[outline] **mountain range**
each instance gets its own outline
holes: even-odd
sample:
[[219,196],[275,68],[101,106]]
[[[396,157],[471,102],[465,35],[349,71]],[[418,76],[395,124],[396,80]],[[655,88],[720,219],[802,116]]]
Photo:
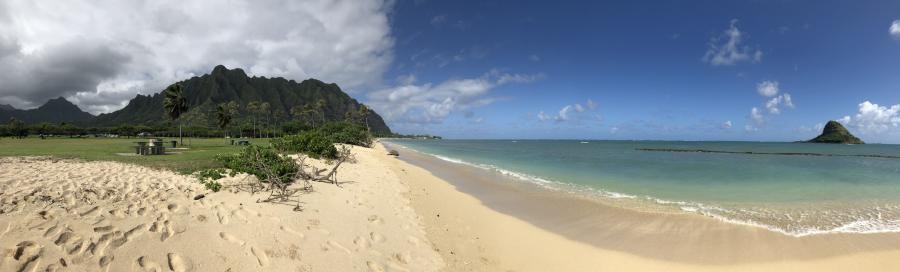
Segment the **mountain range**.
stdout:
[[[278,77],[249,77],[241,68],[230,69],[218,64],[211,73],[177,82],[184,88],[184,95],[189,105],[189,110],[181,116],[182,122],[191,125],[207,126],[215,123],[213,111],[218,104],[236,101],[242,108],[252,101],[267,102],[270,106],[270,118],[284,121],[294,119],[290,114],[292,108],[310,105],[324,99],[324,119],[330,121],[343,120],[348,112],[357,112],[361,104],[340,89],[337,84],[324,82],[314,79],[309,79],[299,82]],[[7,105],[0,105],[0,121],[14,117],[27,123],[54,122],[66,122],[92,126],[115,126],[124,124],[137,125],[151,125],[166,122],[163,109],[163,95],[158,93],[151,95],[138,95],[120,110],[95,116],[83,111],[62,97],[51,100],[36,109],[20,110]],[[392,133],[380,115],[370,109],[367,115],[368,124],[374,134],[387,134]],[[238,121],[247,118],[246,114],[240,114],[234,120]]]

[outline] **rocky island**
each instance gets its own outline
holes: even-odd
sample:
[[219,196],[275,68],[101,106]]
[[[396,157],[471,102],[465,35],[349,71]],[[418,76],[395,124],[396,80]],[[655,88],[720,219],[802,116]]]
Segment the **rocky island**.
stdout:
[[838,122],[834,121],[829,121],[825,126],[822,133],[818,136],[806,142],[815,143],[826,143],[849,144],[864,144],[864,142],[850,133],[843,125]]

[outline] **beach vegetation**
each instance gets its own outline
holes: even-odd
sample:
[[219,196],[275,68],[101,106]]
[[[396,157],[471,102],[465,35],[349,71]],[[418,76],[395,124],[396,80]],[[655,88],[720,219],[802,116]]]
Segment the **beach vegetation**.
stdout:
[[208,189],[214,192],[217,192],[221,190],[222,186],[218,181],[220,179],[225,177],[226,173],[226,169],[216,168],[215,168],[198,171],[195,175],[201,183]]
[[298,134],[290,135],[286,135],[280,138],[271,140],[272,145],[279,153],[301,153],[314,158],[335,159],[338,153],[330,138],[320,131],[306,131]]

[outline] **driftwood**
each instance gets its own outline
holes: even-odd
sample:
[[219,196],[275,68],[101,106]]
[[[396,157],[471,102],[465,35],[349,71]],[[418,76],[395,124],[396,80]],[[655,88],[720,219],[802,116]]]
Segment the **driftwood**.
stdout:
[[340,145],[337,158],[330,162],[332,165],[330,171],[328,168],[320,169],[313,167],[313,170],[310,174],[303,171],[297,171],[301,178],[308,181],[312,181],[330,183],[340,187],[337,178],[338,169],[344,162],[355,162],[355,156],[352,154],[351,149],[348,145]]
[[[307,157],[301,155],[298,159],[292,160],[296,165],[297,171],[292,174],[281,175],[261,158],[259,153],[251,162],[252,167],[260,170],[261,175],[257,177],[256,181],[249,182],[246,189],[252,194],[259,192],[269,192],[269,197],[260,201],[264,202],[289,202],[293,196],[297,195],[296,205],[295,210],[300,210],[300,199],[298,193],[303,192],[311,192],[313,189],[312,182],[318,182],[331,183],[340,187],[337,176],[338,171],[341,165],[346,162],[355,162],[355,158],[351,151],[350,147],[346,145],[340,145],[337,158],[329,161],[330,168],[319,169],[306,163]],[[299,187],[291,186],[295,183],[300,183]]]

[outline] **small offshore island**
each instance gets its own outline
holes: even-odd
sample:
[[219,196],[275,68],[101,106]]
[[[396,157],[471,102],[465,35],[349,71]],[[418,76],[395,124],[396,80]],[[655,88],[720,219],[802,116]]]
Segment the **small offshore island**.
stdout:
[[832,120],[827,123],[824,128],[822,134],[806,142],[813,143],[821,143],[844,144],[866,144],[861,140],[853,135],[842,125],[838,122]]

